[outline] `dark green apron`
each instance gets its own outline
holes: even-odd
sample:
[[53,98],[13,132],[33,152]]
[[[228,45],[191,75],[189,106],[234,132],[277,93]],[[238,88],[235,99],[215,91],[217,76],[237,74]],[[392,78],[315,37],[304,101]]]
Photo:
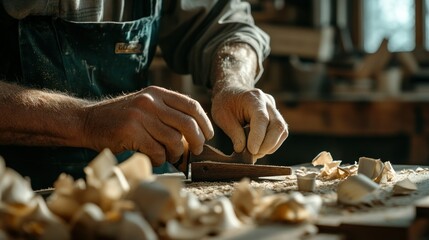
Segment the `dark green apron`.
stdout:
[[[56,90],[69,93],[74,96],[89,99],[95,99],[135,91],[148,86],[147,71],[156,48],[156,42],[162,1],[150,0],[148,1],[136,1],[134,15],[137,20],[117,23],[113,22],[94,23],[90,22],[71,22],[60,18],[44,17],[29,17],[19,22],[19,41],[23,78],[18,80],[20,84],[35,88]],[[14,168],[23,175],[30,177],[34,189],[50,187],[60,173],[64,172],[70,174],[76,178],[84,178],[83,169],[98,153],[88,149],[65,147],[36,147],[2,146],[0,150],[0,154],[4,157],[8,166]],[[120,161],[129,157],[133,152],[125,152],[117,156]]]

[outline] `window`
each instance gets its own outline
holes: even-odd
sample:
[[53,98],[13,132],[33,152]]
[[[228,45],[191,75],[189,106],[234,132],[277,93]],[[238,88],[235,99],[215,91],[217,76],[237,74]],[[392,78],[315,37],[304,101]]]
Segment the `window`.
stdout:
[[[368,52],[375,52],[378,48],[383,38],[389,38],[389,51],[412,51],[415,47],[415,0],[363,0],[363,40],[364,50]],[[425,0],[427,7],[429,0]],[[426,22],[429,21],[429,17],[426,17]],[[429,41],[427,36],[425,41]]]
[[425,15],[424,19],[425,33],[424,39],[425,37],[425,45],[426,49],[429,49],[429,0],[425,0],[424,3],[424,11]]

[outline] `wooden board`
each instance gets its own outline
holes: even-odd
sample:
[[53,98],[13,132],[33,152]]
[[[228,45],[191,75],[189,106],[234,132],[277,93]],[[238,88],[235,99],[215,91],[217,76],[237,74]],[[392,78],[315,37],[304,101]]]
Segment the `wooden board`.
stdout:
[[216,162],[205,161],[201,162],[195,162],[191,163],[191,177],[192,181],[227,181],[240,180],[245,177],[250,178],[255,178],[269,176],[289,175],[292,174],[292,170],[290,167],[267,165],[256,165],[233,163],[222,163]]

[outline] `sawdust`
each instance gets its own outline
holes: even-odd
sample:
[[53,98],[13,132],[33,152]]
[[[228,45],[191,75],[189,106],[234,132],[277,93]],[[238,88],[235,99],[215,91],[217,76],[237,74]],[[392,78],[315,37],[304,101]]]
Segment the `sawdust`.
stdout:
[[[353,206],[342,205],[337,203],[337,198],[336,189],[341,180],[329,180],[317,179],[315,191],[311,193],[301,192],[305,195],[316,194],[322,197],[323,202],[323,206],[321,210],[320,215],[328,216],[333,215],[337,216],[350,214],[356,212],[371,212],[399,206],[408,206],[417,200],[425,196],[429,195],[429,168],[419,168],[415,167],[412,169],[399,170],[394,180],[390,182],[381,184],[379,189],[375,191],[373,200],[364,204]],[[202,201],[214,199],[223,196],[230,197],[234,188],[235,182],[190,182],[185,185],[185,191],[192,192]],[[268,192],[279,193],[287,193],[293,191],[298,191],[296,177],[296,175],[277,177],[272,179],[256,180],[251,181],[252,187],[263,189]],[[395,183],[406,178],[408,178],[417,185],[418,190],[410,195],[400,196],[393,196],[392,190]]]
[[[224,196],[230,197],[234,189],[234,187],[237,182],[190,182],[185,185],[185,190],[193,193],[202,201],[211,200],[219,197]],[[295,174],[290,176],[280,177],[283,179],[260,180],[252,180],[250,185],[254,188],[259,188],[264,190],[268,192],[278,193],[291,191],[297,189],[296,178]]]

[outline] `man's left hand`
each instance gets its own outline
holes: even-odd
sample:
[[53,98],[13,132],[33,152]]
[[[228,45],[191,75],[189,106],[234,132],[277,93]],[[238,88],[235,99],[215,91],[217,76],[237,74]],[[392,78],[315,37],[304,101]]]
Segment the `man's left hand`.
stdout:
[[[259,89],[254,88],[252,89],[229,87],[217,92],[212,99],[212,116],[216,124],[229,136],[233,143],[235,152],[242,152],[247,145],[248,151],[258,159],[268,154],[274,153],[282,144],[288,136],[288,128],[287,124],[276,107],[274,98],[269,94],[265,93]],[[250,124],[250,131],[247,140],[245,134],[242,126],[248,123]]]

